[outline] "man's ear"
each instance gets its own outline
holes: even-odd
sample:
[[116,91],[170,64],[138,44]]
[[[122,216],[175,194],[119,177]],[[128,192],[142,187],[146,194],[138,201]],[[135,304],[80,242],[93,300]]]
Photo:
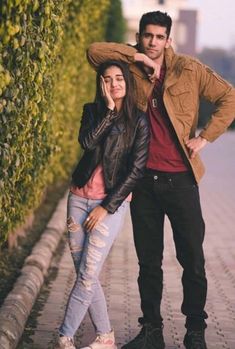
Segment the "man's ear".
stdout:
[[169,48],[172,42],[172,38],[169,37],[167,40],[165,48]]
[[139,43],[139,37],[140,37],[139,33],[136,33],[136,41],[138,45]]

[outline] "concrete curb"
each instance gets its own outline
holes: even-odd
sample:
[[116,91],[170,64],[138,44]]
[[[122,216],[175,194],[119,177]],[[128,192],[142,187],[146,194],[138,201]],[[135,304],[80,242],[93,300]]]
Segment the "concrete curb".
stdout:
[[15,349],[23,333],[25,325],[34,303],[39,293],[50,265],[53,255],[65,230],[66,216],[66,205],[68,192],[59,202],[55,211],[40,239],[33,249],[31,255],[26,258],[24,265],[21,271],[21,275],[17,280],[12,291],[8,295],[3,304],[0,310],[0,349]]

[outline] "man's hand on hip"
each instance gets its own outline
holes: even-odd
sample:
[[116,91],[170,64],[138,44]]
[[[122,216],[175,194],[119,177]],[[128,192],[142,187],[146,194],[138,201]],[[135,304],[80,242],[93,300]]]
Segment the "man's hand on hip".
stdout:
[[191,139],[186,142],[186,145],[189,151],[190,158],[193,159],[197,154],[208,142],[205,138],[203,138],[200,136],[199,136]]

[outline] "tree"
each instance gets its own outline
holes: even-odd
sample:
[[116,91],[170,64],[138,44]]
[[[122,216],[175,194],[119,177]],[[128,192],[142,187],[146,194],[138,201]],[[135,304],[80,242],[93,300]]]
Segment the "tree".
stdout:
[[106,33],[106,40],[110,42],[123,42],[126,29],[126,22],[123,16],[122,9],[122,5],[120,0],[111,0],[110,9],[109,9],[107,26]]

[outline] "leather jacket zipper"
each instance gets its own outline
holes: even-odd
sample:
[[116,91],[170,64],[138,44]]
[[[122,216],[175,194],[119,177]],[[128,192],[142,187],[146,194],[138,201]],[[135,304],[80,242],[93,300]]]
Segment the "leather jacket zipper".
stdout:
[[[113,182],[113,181],[116,170],[118,160],[117,159],[117,155],[116,157],[116,161],[114,167],[112,178],[112,184]],[[117,145],[117,149],[118,151],[120,140],[120,136],[118,138]],[[117,153],[118,155],[118,152]]]

